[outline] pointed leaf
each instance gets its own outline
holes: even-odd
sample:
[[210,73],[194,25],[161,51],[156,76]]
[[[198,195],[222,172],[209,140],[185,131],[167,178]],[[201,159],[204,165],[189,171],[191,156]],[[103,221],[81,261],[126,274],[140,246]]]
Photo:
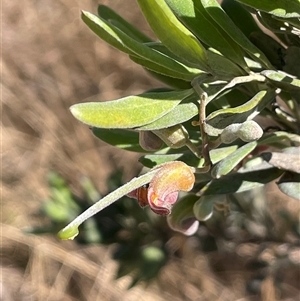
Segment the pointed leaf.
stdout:
[[150,38],[140,31],[135,27],[124,19],[114,11],[110,8],[104,5],[99,5],[98,8],[98,15],[102,18],[109,22],[117,27],[129,36],[140,42],[144,43],[153,41]]
[[180,104],[168,113],[162,117],[151,123],[141,127],[137,128],[137,130],[155,130],[170,127],[177,124],[180,124],[190,119],[198,114],[198,108],[195,104],[191,103],[183,103],[185,104]]
[[215,165],[211,171],[211,173],[212,177],[216,178],[220,178],[222,176],[227,174],[235,168],[239,163],[241,161],[249,154],[254,150],[257,145],[257,144],[256,140],[252,142],[248,143],[239,148],[224,159],[220,161],[217,165]]
[[75,118],[76,118],[82,122],[94,127],[107,128],[132,128],[145,125],[154,121],[165,115],[179,104],[182,99],[193,93],[192,90],[186,90],[182,91],[177,91],[158,93],[147,93],[136,96],[131,96],[112,101],[102,102],[90,102],[73,105],[70,109]]
[[139,5],[150,26],[160,41],[176,55],[190,64],[190,66],[197,67],[204,71],[209,71],[206,56],[206,50],[197,39],[174,15],[164,0],[150,0],[146,1],[142,0],[138,0]]
[[82,19],[90,29],[102,39],[114,47],[130,55],[140,57],[144,59],[145,66],[147,60],[156,64],[149,64],[149,69],[156,65],[160,65],[168,69],[173,70],[177,73],[189,74],[191,69],[194,73],[196,71],[192,68],[189,68],[183,64],[154,49],[152,49],[146,45],[135,40],[110,23],[88,12],[82,11]]

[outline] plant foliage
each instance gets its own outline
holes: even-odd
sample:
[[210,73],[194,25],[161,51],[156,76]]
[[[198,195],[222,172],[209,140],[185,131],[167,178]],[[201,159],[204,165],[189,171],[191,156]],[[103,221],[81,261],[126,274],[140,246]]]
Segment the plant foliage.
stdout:
[[[152,40],[109,8],[100,4],[97,15],[83,11],[82,20],[99,37],[114,47],[128,55],[131,60],[140,65],[162,82],[164,88],[112,101],[98,101],[73,105],[70,110],[76,118],[92,127],[93,133],[100,139],[118,148],[144,153],[139,160],[143,165],[152,169],[143,176],[134,179],[94,205],[60,232],[60,238],[72,238],[77,235],[79,225],[85,220],[123,196],[149,183],[152,191],[152,179],[168,164],[179,161],[186,163],[195,174],[194,187],[175,203],[168,218],[171,227],[187,234],[195,233],[197,222],[208,219],[213,215],[220,196],[230,199],[232,194],[254,189],[276,180],[281,191],[291,197],[300,199],[300,155],[300,0],[261,1],[257,0],[224,0],[221,5],[215,0],[137,0],[143,14],[158,39]],[[157,207],[163,198],[147,199]],[[177,182],[185,180],[178,177],[168,180]]]

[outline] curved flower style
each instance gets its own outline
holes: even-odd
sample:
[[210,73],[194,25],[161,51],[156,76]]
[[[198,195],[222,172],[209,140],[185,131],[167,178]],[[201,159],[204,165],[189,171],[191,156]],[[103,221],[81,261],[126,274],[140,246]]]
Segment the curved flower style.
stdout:
[[160,215],[170,215],[172,206],[177,200],[179,191],[187,191],[191,190],[194,184],[195,180],[194,174],[192,170],[189,166],[184,163],[180,161],[173,161],[161,165],[157,172],[154,176],[148,187],[144,186],[137,189],[131,192],[128,196],[138,199],[139,203],[142,207],[149,205],[152,211]]

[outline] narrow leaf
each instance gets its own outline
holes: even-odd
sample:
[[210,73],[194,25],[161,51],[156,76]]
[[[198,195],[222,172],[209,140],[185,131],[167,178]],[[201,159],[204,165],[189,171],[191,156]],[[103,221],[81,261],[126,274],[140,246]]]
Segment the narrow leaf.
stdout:
[[144,43],[153,41],[150,38],[140,31],[135,27],[124,19],[114,11],[110,8],[104,5],[99,5],[98,8],[98,15],[102,18],[109,22],[117,27],[129,36],[140,42]]
[[248,155],[254,150],[257,145],[257,141],[253,141],[242,146],[215,165],[211,171],[211,173],[212,177],[216,178],[220,178],[222,176],[227,174],[231,171]]
[[179,0],[166,0],[166,1],[176,15],[201,41],[217,50],[227,58],[234,62],[245,69],[247,69],[247,66],[244,60],[243,55],[241,49],[231,38],[210,16],[206,11],[202,4],[200,0],[187,0],[183,1]]
[[256,47],[255,47],[243,33],[233,22],[230,18],[223,10],[219,4],[216,0],[201,0],[204,7],[207,12],[213,19],[226,33],[230,38],[242,48],[253,58],[254,58],[268,68],[273,68],[266,56]]
[[165,115],[178,105],[182,99],[193,93],[192,90],[186,90],[182,91],[178,91],[158,93],[147,93],[136,96],[131,96],[112,101],[102,102],[90,102],[73,105],[70,109],[75,118],[76,118],[82,122],[94,127],[107,128],[132,128],[145,125],[154,121]]
[[206,56],[206,50],[192,33],[177,19],[168,6],[163,0],[138,0],[139,5],[144,15],[152,29],[161,42],[177,56],[185,59],[191,66],[199,68],[204,71],[209,71]]
[[[155,65],[160,65],[168,69],[173,70],[177,73],[189,74],[191,69],[181,63],[154,49],[152,49],[146,45],[137,41],[129,36],[113,25],[106,21],[88,12],[82,11],[82,19],[90,29],[102,39],[114,47],[130,55],[140,57],[144,59],[144,66],[146,67],[147,60],[156,64],[149,64],[149,69]],[[196,70],[192,68],[193,72]]]

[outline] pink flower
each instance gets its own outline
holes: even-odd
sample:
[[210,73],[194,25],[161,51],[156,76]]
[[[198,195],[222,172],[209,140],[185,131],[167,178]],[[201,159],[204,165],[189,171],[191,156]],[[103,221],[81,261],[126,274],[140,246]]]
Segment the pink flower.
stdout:
[[195,179],[194,174],[192,170],[189,166],[184,163],[180,161],[172,161],[159,166],[160,167],[157,172],[154,176],[149,185],[149,187],[145,186],[139,188],[131,192],[128,196],[132,197],[137,199],[142,207],[149,205],[152,211],[160,215],[168,215],[171,213],[172,205],[176,202],[178,197],[179,191],[190,191],[194,185]]

